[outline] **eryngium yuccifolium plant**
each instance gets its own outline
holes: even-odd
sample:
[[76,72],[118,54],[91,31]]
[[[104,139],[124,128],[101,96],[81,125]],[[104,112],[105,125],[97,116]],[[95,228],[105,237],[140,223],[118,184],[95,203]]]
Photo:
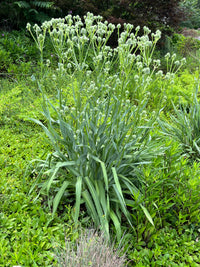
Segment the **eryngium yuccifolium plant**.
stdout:
[[[47,127],[40,121],[33,119],[37,124],[41,125],[49,138],[55,152],[48,155],[46,159],[37,161],[37,165],[34,170],[38,175],[37,179],[31,190],[31,191],[38,185],[42,187],[40,193],[46,193],[49,199],[49,206],[53,207],[53,215],[57,210],[61,200],[65,203],[71,202],[74,206],[74,219],[77,223],[80,215],[80,209],[85,210],[92,220],[96,227],[100,227],[109,237],[110,224],[114,225],[118,240],[120,239],[122,234],[121,229],[122,224],[133,226],[132,218],[128,206],[134,206],[134,201],[138,201],[138,206],[142,208],[149,221],[153,224],[151,216],[142,204],[142,196],[140,191],[140,187],[142,183],[140,169],[141,166],[150,162],[153,156],[156,156],[159,152],[157,145],[151,139],[150,130],[153,128],[154,118],[148,119],[144,110],[145,104],[138,106],[133,106],[116,98],[111,100],[109,96],[104,100],[94,99],[88,99],[84,107],[80,113],[63,105],[61,109],[55,107],[47,101],[43,108],[44,114],[48,123]],[[54,115],[49,111],[54,109]]]
[[114,244],[110,245],[108,241],[102,233],[100,234],[92,229],[89,229],[85,231],[86,232],[81,234],[77,241],[75,246],[71,245],[73,244],[66,239],[66,245],[65,249],[63,248],[57,249],[56,257],[58,261],[58,266],[63,267],[70,267],[74,266],[79,267],[86,267],[90,266],[95,267],[121,267],[125,266],[126,260],[125,254],[122,254],[121,251],[114,248]]

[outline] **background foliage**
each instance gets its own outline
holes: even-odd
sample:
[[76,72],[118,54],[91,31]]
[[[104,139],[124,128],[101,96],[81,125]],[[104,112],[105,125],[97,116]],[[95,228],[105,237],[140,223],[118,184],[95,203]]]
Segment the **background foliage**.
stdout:
[[196,29],[200,27],[200,1],[198,0],[185,0],[180,2],[181,6],[185,11],[188,15],[187,14],[187,19],[182,22],[181,25],[190,28],[194,28]]
[[7,1],[1,1],[0,4],[0,27],[7,30],[23,28],[26,24],[29,21],[33,23],[39,23],[43,22],[51,17],[56,15],[57,10],[54,6],[54,2],[46,0],[39,1],[35,0],[31,1],[32,0],[17,1],[13,0],[9,0]]
[[179,0],[161,1],[152,1],[146,0],[142,1],[126,0],[121,1],[117,0],[111,1],[103,1],[81,0],[80,5],[83,10],[87,10],[97,14],[100,14],[111,22],[116,23],[128,22],[134,25],[147,26],[153,30],[157,29],[166,30],[170,27],[176,27],[182,18],[182,14],[179,8]]
[[117,24],[118,23],[131,23],[135,25],[146,26],[153,30],[158,29],[158,28],[164,32],[170,32],[171,28],[177,27],[179,23],[183,18],[183,13],[179,5],[182,0],[159,1],[155,0],[153,1],[147,0],[143,1],[127,0],[111,0],[96,1],[90,0],[78,0],[74,1],[68,0],[56,0],[55,2],[43,0],[43,1],[30,0],[20,1],[8,0],[10,1],[4,1],[0,3],[0,15],[1,19],[0,26],[8,29],[16,28],[20,28],[25,26],[27,22],[35,22],[40,23],[52,17],[60,16],[63,17],[69,13],[83,15],[89,11],[95,14],[101,15],[110,22]]

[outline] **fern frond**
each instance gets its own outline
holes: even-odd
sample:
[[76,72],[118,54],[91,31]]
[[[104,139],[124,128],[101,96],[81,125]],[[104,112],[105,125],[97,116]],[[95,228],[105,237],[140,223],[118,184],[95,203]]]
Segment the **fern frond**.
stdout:
[[37,15],[37,21],[41,23],[44,23],[42,22],[46,21],[50,19],[48,15],[43,12],[39,12]]
[[20,8],[26,8],[26,9],[30,8],[30,4],[26,1],[18,1],[13,3],[15,4]]
[[43,9],[48,9],[52,7],[54,3],[52,2],[37,1],[32,1],[31,4],[36,7],[45,8]]

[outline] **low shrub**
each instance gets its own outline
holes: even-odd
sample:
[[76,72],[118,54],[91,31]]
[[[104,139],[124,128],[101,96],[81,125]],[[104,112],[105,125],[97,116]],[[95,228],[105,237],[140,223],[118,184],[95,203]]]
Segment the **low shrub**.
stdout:
[[118,251],[114,248],[114,244],[111,246],[108,242],[103,234],[100,234],[92,229],[88,230],[86,229],[79,237],[76,241],[76,247],[70,241],[66,239],[66,244],[65,249],[59,249],[56,256],[58,260],[58,266],[66,267],[69,266],[85,267],[90,266],[102,266],[109,267],[111,266],[116,267],[120,267],[125,266],[125,262],[126,258],[119,249]]

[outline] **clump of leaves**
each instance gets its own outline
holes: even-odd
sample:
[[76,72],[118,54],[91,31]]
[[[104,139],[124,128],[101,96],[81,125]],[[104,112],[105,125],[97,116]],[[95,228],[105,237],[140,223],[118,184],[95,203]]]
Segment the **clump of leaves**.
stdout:
[[200,156],[200,105],[197,96],[198,89],[197,91],[194,95],[193,99],[189,106],[185,107],[181,107],[179,110],[174,104],[174,111],[175,115],[171,115],[172,124],[164,121],[159,120],[160,125],[164,133],[169,136],[173,138],[180,143],[182,149],[184,153],[192,159],[197,160],[199,160]]
[[[135,201],[139,201],[141,196],[140,187],[142,182],[139,175],[141,165],[147,164],[151,161],[152,157],[160,152],[154,142],[151,142],[150,130],[154,121],[153,117],[148,120],[142,126],[145,105],[144,103],[140,106],[132,106],[120,101],[116,97],[112,100],[109,96],[105,99],[101,100],[92,98],[87,100],[84,109],[80,111],[76,108],[70,110],[64,105],[58,109],[47,101],[43,108],[44,114],[48,123],[47,127],[40,121],[33,119],[33,121],[42,126],[54,149],[54,153],[49,154],[45,160],[39,160],[36,169],[39,174],[31,190],[32,191],[36,185],[40,184],[42,193],[46,192],[49,199],[49,206],[53,205],[53,213],[54,215],[62,198],[67,202],[71,201],[74,206],[74,217],[76,223],[80,213],[80,209],[84,208],[92,219],[96,227],[101,226],[104,232],[109,235],[110,222],[114,225],[119,240],[121,237],[121,226],[125,221],[132,227],[132,219],[128,206]],[[142,209],[149,220],[153,224],[151,217],[145,207],[139,202]]]

